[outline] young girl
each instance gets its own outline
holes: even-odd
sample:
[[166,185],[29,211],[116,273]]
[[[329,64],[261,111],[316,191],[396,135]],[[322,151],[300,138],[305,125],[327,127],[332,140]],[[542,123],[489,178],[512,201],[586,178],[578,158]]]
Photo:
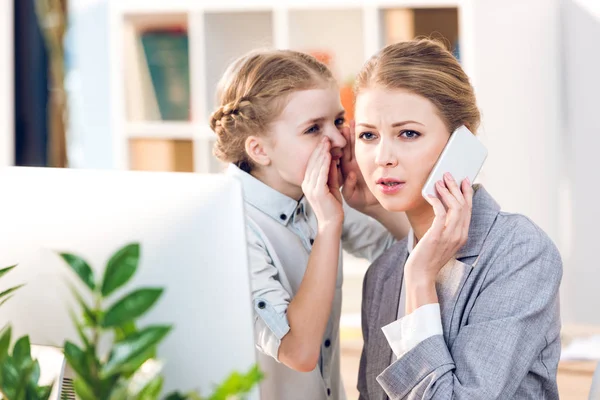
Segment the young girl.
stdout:
[[458,183],[448,174],[436,184],[439,197],[423,199],[420,191],[453,130],[463,125],[476,133],[480,116],[468,78],[453,55],[435,42],[422,40],[389,45],[367,63],[357,78],[355,157],[367,185],[384,208],[392,212],[405,212],[412,228],[407,238],[392,247],[370,267],[365,278],[362,316],[364,344],[360,367],[358,387],[361,399],[494,399],[558,399],[556,376],[560,352],[559,287],[562,275],[562,262],[557,249],[545,233],[524,216],[501,212],[498,205],[482,186],[472,187],[468,180]]
[[[263,51],[250,53],[231,64],[218,87],[218,108],[211,117],[211,126],[218,138],[214,152],[221,160],[231,163],[227,173],[241,180],[245,197],[252,294],[255,313],[255,337],[262,369],[267,377],[261,388],[262,398],[269,400],[294,400],[345,399],[344,391],[340,376],[339,327],[342,293],[341,245],[352,254],[374,260],[407,232],[404,215],[386,212],[368,191],[347,149],[349,132],[345,121],[338,88],[329,70],[311,56],[293,51]],[[360,211],[345,206],[340,191],[342,176],[346,177],[343,193],[349,205]]]

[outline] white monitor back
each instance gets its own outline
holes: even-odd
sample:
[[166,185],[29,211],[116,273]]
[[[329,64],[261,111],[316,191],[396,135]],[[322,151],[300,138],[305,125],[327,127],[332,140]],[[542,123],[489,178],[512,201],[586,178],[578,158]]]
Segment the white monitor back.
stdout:
[[[234,370],[245,372],[256,362],[253,334],[242,193],[238,182],[223,175],[216,175],[19,168],[0,169],[0,267],[19,263],[17,268],[0,279],[0,291],[14,284],[27,283],[9,302],[0,308],[0,327],[10,321],[15,335],[29,334],[33,344],[62,346],[65,339],[79,343],[67,310],[75,304],[66,283],[77,281],[57,252],[69,252],[82,256],[94,269],[96,280],[100,280],[109,257],[120,247],[131,242],[141,242],[141,258],[137,273],[129,284],[111,298],[115,300],[133,288],[144,286],[165,287],[164,295],[139,325],[172,323],[176,326],[158,350],[159,358],[165,361],[165,391],[199,389],[203,395],[209,394],[214,386]],[[259,398],[257,389],[249,399]]]

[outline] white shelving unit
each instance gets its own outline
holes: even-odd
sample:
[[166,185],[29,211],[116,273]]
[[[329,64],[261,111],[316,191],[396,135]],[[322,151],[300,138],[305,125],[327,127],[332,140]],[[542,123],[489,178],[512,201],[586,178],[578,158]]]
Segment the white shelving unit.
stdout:
[[0,3],[0,103],[0,167],[5,166],[9,166],[14,164],[14,91],[13,56],[14,52],[13,45],[13,0],[2,0]]
[[[390,41],[409,39],[415,35],[427,35],[433,32],[457,32],[461,64],[473,83],[482,115],[480,138],[491,152],[479,178],[507,211],[523,213],[541,226],[560,245],[562,205],[560,191],[555,179],[563,169],[562,141],[563,105],[561,70],[564,61],[560,50],[561,36],[560,13],[562,0],[255,0],[224,0],[217,3],[209,0],[115,0],[110,3],[111,111],[114,168],[125,169],[130,167],[130,139],[176,140],[183,159],[193,159],[190,169],[197,172],[219,172],[221,166],[211,154],[214,139],[207,122],[214,105],[214,89],[220,76],[229,62],[255,47],[291,48],[304,51],[326,51],[333,54],[333,70],[341,82],[357,72],[365,60]],[[192,121],[176,123],[129,120],[125,111],[127,79],[127,34],[148,25],[158,26],[177,20],[188,27]]]
[[[334,54],[332,70],[340,81],[348,80],[358,72],[365,60],[384,45],[385,13],[391,9],[434,8],[454,8],[460,11],[463,1],[446,0],[379,1],[359,0],[297,1],[263,0],[247,2],[242,0],[215,2],[196,0],[145,1],[139,0],[124,0],[111,2],[110,23],[111,80],[114,151],[115,169],[130,169],[130,154],[129,147],[131,139],[188,140],[192,142],[195,172],[218,172],[222,166],[212,155],[214,136],[207,121],[214,108],[216,86],[228,63],[254,48],[289,48],[302,51],[326,51]],[[129,44],[137,32],[147,28],[174,25],[188,27],[192,121],[169,122],[132,119],[126,108],[128,91],[135,90],[136,80],[130,78],[127,71],[133,68]],[[462,54],[469,51],[461,46]]]

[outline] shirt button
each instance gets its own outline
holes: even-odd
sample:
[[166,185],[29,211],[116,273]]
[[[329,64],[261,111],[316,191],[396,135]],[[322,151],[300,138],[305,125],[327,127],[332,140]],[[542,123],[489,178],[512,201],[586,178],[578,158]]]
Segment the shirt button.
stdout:
[[330,388],[327,388],[327,395],[330,396],[331,394],[331,392]]
[[313,245],[314,243],[314,239],[311,238],[310,240],[310,244]]
[[258,304],[259,309],[264,309],[266,305],[264,301],[260,301]]
[[287,218],[288,217],[284,214],[281,214],[280,217],[281,220],[286,220]]
[[324,343],[324,344],[326,348],[330,347],[331,343],[332,342],[328,339],[326,339]]

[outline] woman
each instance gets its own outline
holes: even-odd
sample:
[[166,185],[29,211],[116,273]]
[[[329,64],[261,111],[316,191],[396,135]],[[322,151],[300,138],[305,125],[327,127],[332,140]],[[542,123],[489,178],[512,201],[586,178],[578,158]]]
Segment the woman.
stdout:
[[468,78],[454,57],[440,45],[427,39],[389,45],[367,62],[357,79],[354,159],[367,186],[387,211],[406,213],[411,226],[408,238],[398,242],[370,266],[364,282],[362,312],[364,344],[360,366],[358,388],[362,399],[422,399],[510,399],[515,398],[558,399],[556,374],[560,351],[559,287],[562,275],[562,263],[557,249],[545,233],[525,216],[501,212],[499,206],[483,187],[464,182],[458,183],[448,174],[436,186],[439,197],[423,199],[420,191],[453,130],[463,125],[476,133],[480,117]]

